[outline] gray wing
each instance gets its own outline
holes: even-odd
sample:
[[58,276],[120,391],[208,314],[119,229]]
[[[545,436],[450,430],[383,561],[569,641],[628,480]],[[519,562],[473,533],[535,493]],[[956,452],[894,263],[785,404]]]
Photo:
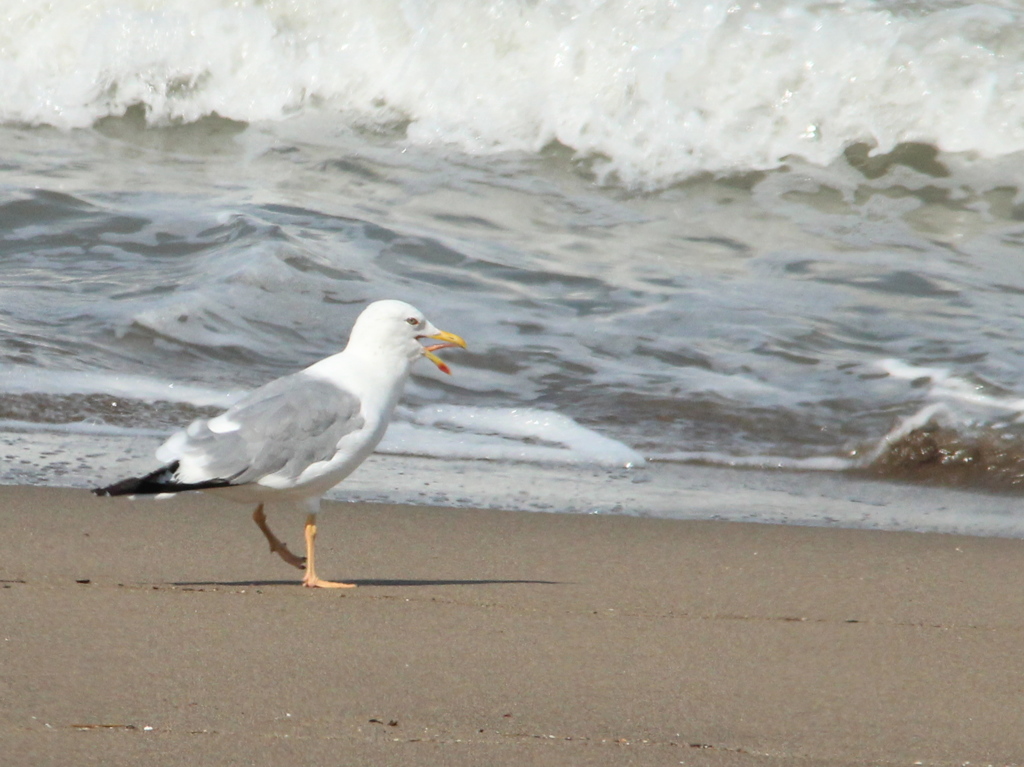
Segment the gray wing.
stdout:
[[184,431],[184,442],[176,452],[182,460],[196,460],[210,479],[224,479],[235,485],[254,482],[268,475],[282,472],[289,478],[297,478],[310,464],[332,458],[342,437],[361,428],[364,423],[357,397],[326,382],[298,373],[271,382],[248,395],[217,418],[225,418],[239,425],[235,431],[216,431],[210,428],[211,419],[198,419]]

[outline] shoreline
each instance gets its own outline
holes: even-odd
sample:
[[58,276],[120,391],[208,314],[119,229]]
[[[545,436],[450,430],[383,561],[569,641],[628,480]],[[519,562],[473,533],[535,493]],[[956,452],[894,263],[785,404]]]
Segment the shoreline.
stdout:
[[[1018,513],[1021,495],[923,484],[907,484],[846,472],[655,463],[636,469],[373,454],[351,476],[327,494],[327,500],[361,503],[500,509],[519,511],[631,516],[670,519],[709,519],[870,529],[1024,538],[1024,514]],[[8,460],[0,470],[0,486],[53,486],[87,488],[152,471],[157,464],[152,455],[161,440],[154,437],[39,432],[26,439],[25,433],[0,430],[0,447]]]
[[[1024,635],[1024,540],[724,522],[359,504],[324,504],[317,555],[325,577],[356,581],[361,587],[339,592],[301,589],[297,572],[269,553],[246,507],[199,494],[158,502],[97,499],[83,490],[0,486],[0,690],[0,738],[15,764],[323,764],[551,765],[580,764],[834,765],[1024,763],[1024,659],[1019,651]],[[301,513],[270,510],[270,524],[282,540],[301,543]]]

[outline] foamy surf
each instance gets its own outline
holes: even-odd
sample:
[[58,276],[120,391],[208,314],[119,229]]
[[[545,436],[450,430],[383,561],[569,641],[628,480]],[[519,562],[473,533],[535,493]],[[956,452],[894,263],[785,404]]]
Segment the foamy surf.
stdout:
[[644,467],[645,459],[641,454],[624,444],[583,426],[563,414],[532,408],[488,408],[451,405],[435,405],[403,413],[405,420],[393,424],[377,451],[387,453],[456,458],[632,468]]
[[448,0],[429,4],[386,0],[369,4],[318,0],[293,5],[177,0],[173,3],[57,0],[41,10],[37,3],[17,2],[6,11],[0,42],[0,122],[80,129],[139,106],[151,124],[188,123],[212,115],[255,124],[324,113],[346,127],[400,128],[411,145],[450,145],[468,153],[534,152],[557,142],[589,161],[600,177],[640,186],[661,186],[700,172],[725,173],[774,168],[795,155],[826,166],[856,143],[883,154],[906,142],[927,143],[945,152],[1003,156],[1024,150],[1024,105],[1018,97],[1018,73],[1024,62],[1022,10],[1004,4],[822,3],[803,0],[619,3],[542,0],[529,4]]

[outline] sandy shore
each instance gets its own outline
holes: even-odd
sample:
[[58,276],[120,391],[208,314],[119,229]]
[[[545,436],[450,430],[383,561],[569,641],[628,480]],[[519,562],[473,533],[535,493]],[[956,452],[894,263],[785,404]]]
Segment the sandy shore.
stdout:
[[[81,490],[0,488],[0,736],[7,765],[901,765],[1024,764],[1024,541],[745,524],[361,505],[327,505],[321,518],[320,567],[326,577],[355,580],[361,587],[341,593],[298,588],[298,573],[269,553],[246,508],[198,495],[163,502],[98,499]],[[301,544],[301,514],[272,511],[270,523],[285,541]]]

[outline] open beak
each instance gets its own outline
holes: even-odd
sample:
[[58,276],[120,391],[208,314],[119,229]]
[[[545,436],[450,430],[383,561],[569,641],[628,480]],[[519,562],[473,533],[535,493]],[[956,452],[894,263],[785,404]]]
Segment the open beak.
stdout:
[[423,338],[428,338],[435,339],[442,342],[435,344],[431,344],[424,347],[424,355],[432,362],[443,372],[450,375],[451,372],[449,368],[434,352],[441,349],[457,347],[467,348],[465,341],[460,337],[452,333],[442,331],[429,336],[423,336]]

